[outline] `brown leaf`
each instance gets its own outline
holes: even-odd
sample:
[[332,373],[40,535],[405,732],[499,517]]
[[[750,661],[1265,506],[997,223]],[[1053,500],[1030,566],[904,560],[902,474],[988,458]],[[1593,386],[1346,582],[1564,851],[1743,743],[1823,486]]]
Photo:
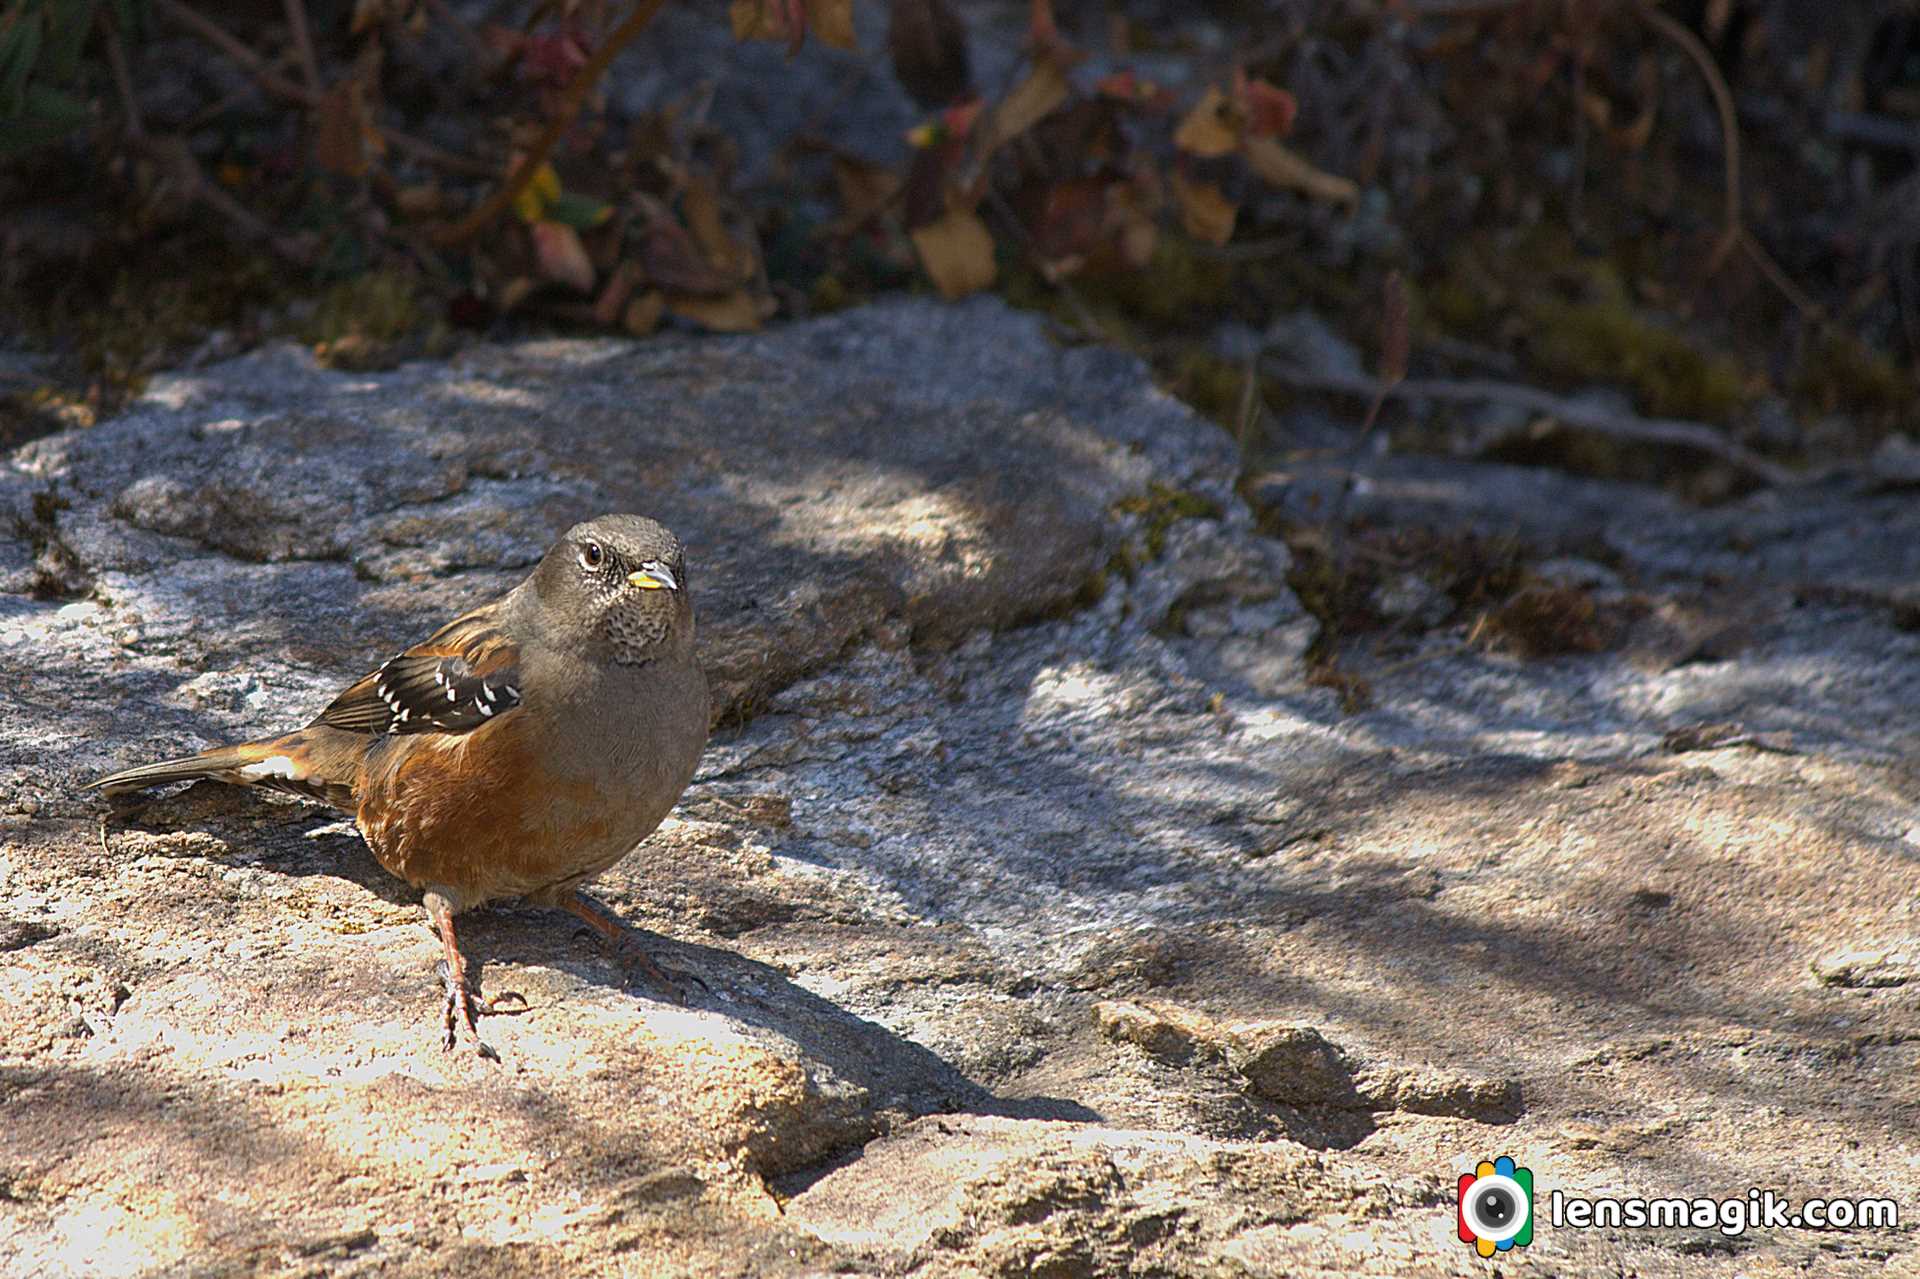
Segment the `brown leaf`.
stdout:
[[1352,204],[1358,201],[1359,187],[1351,180],[1319,170],[1299,155],[1273,139],[1261,137],[1248,139],[1244,149],[1249,164],[1260,177],[1271,185],[1300,192],[1311,197],[1334,203]]
[[725,227],[718,196],[710,180],[703,175],[696,174],[689,177],[683,197],[682,207],[689,231],[707,261],[718,273],[742,282],[752,274],[749,257]]
[[966,28],[944,0],[891,0],[888,39],[889,53],[896,78],[909,95],[925,109],[935,110],[966,95],[971,89],[971,65]]
[[1237,205],[1227,199],[1218,187],[1212,183],[1190,180],[1175,172],[1172,176],[1173,191],[1180,210],[1183,227],[1196,240],[1222,246],[1231,239],[1237,216]]
[[683,292],[717,295],[728,292],[737,282],[713,268],[702,253],[690,234],[664,208],[654,210],[641,237],[641,260],[649,280],[658,286]]
[[913,230],[911,236],[925,271],[943,295],[950,299],[962,297],[986,287],[994,281],[997,271],[991,234],[977,214],[966,208],[954,208],[937,220]]
[[623,317],[623,326],[633,336],[646,336],[657,328],[664,314],[666,303],[665,295],[657,290],[652,290],[628,302]]
[[1041,55],[1034,59],[1027,75],[994,109],[984,126],[979,155],[983,158],[1008,141],[1021,135],[1067,100],[1070,90],[1064,65],[1051,56]]
[[1210,86],[1176,129],[1174,140],[1177,147],[1191,155],[1204,158],[1220,157],[1231,153],[1241,144],[1239,122],[1227,97],[1216,87]]
[[581,292],[590,292],[594,284],[594,270],[577,232],[563,223],[545,221],[531,225],[535,258],[540,276],[545,279],[565,284]]
[[761,327],[762,317],[759,305],[746,289],[737,289],[719,298],[675,294],[667,298],[666,303],[675,315],[699,324],[714,332],[740,333],[757,331]]
[[855,50],[859,46],[853,23],[853,0],[806,0],[805,8],[806,20],[816,38],[828,46],[845,50]]

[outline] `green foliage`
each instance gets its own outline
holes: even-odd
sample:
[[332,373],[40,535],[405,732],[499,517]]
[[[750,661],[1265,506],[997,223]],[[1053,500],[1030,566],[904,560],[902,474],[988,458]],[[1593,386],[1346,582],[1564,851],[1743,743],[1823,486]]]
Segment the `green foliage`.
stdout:
[[[5,0],[0,5],[0,159],[58,140],[86,123],[89,117],[85,85],[90,69],[83,55],[103,7],[102,0]],[[119,31],[131,34],[143,28],[147,15],[147,0],[107,0],[106,7]]]

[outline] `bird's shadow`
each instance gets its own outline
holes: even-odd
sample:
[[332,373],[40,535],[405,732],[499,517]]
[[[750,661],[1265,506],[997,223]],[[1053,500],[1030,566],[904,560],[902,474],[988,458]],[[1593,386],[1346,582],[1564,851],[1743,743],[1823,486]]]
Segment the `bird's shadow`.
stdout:
[[[1071,1098],[999,1096],[933,1051],[796,984],[777,968],[728,949],[656,934],[628,923],[631,938],[666,969],[698,979],[684,982],[687,1008],[715,1013],[788,1039],[805,1057],[867,1093],[872,1111],[911,1115],[961,1112],[1014,1118],[1099,1122],[1101,1114]],[[102,843],[117,842],[126,850],[247,861],[277,873],[343,879],[395,906],[418,907],[421,895],[382,867],[341,815],[297,800],[261,796],[209,781],[142,801],[116,797],[101,829]],[[676,1002],[642,978],[631,978],[614,949],[558,908],[509,903],[472,910],[457,918],[472,989],[493,994],[484,972],[489,961],[547,968],[640,1000]],[[207,844],[209,834],[225,849]]]

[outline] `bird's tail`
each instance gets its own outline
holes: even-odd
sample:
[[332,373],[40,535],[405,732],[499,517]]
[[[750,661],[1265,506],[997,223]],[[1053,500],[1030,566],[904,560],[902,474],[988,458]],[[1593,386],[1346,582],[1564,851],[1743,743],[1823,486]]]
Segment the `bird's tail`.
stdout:
[[82,790],[100,790],[110,794],[184,781],[210,779],[237,785],[263,786],[323,801],[351,810],[354,770],[339,748],[347,743],[332,740],[346,735],[324,728],[308,728],[274,739],[216,747],[191,756],[155,762],[111,773],[86,784]]

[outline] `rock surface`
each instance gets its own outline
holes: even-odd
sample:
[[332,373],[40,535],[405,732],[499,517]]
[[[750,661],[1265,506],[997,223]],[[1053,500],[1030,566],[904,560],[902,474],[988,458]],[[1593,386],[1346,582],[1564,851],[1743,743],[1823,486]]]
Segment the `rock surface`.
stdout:
[[[1715,642],[1521,661],[1436,629],[1368,665],[1375,708],[1348,716],[1302,665],[1315,628],[1287,587],[1288,554],[1237,495],[1232,447],[1115,353],[1053,348],[1038,322],[983,300],[955,307],[901,301],[742,340],[536,343],[373,376],[322,374],[283,349],[164,379],[119,420],[26,446],[0,479],[0,1274],[1461,1274],[1452,1198],[1461,1167],[1508,1153],[1566,1194],[1888,1196],[1919,1213],[1913,867],[1919,854],[1920,641],[1895,589],[1913,576],[1911,517],[1874,483],[1693,513],[1653,496],[1456,464],[1415,503],[1379,503],[1371,517],[1471,526],[1482,476],[1576,589],[1633,596],[1650,617],[1740,615]],[[519,991],[531,1008],[482,1023],[498,1065],[440,1053],[433,944],[409,895],[329,813],[202,785],[110,822],[73,786],[109,766],[302,722],[342,683],[449,614],[509,585],[573,518],[616,507],[659,514],[687,540],[721,727],[679,814],[600,887],[709,991],[681,1009],[634,988],[559,916],[528,908],[477,913],[463,932],[488,991]],[[1558,1274],[1864,1274],[1920,1264],[1910,1227],[1849,1232],[1541,1229],[1528,1257]]]

